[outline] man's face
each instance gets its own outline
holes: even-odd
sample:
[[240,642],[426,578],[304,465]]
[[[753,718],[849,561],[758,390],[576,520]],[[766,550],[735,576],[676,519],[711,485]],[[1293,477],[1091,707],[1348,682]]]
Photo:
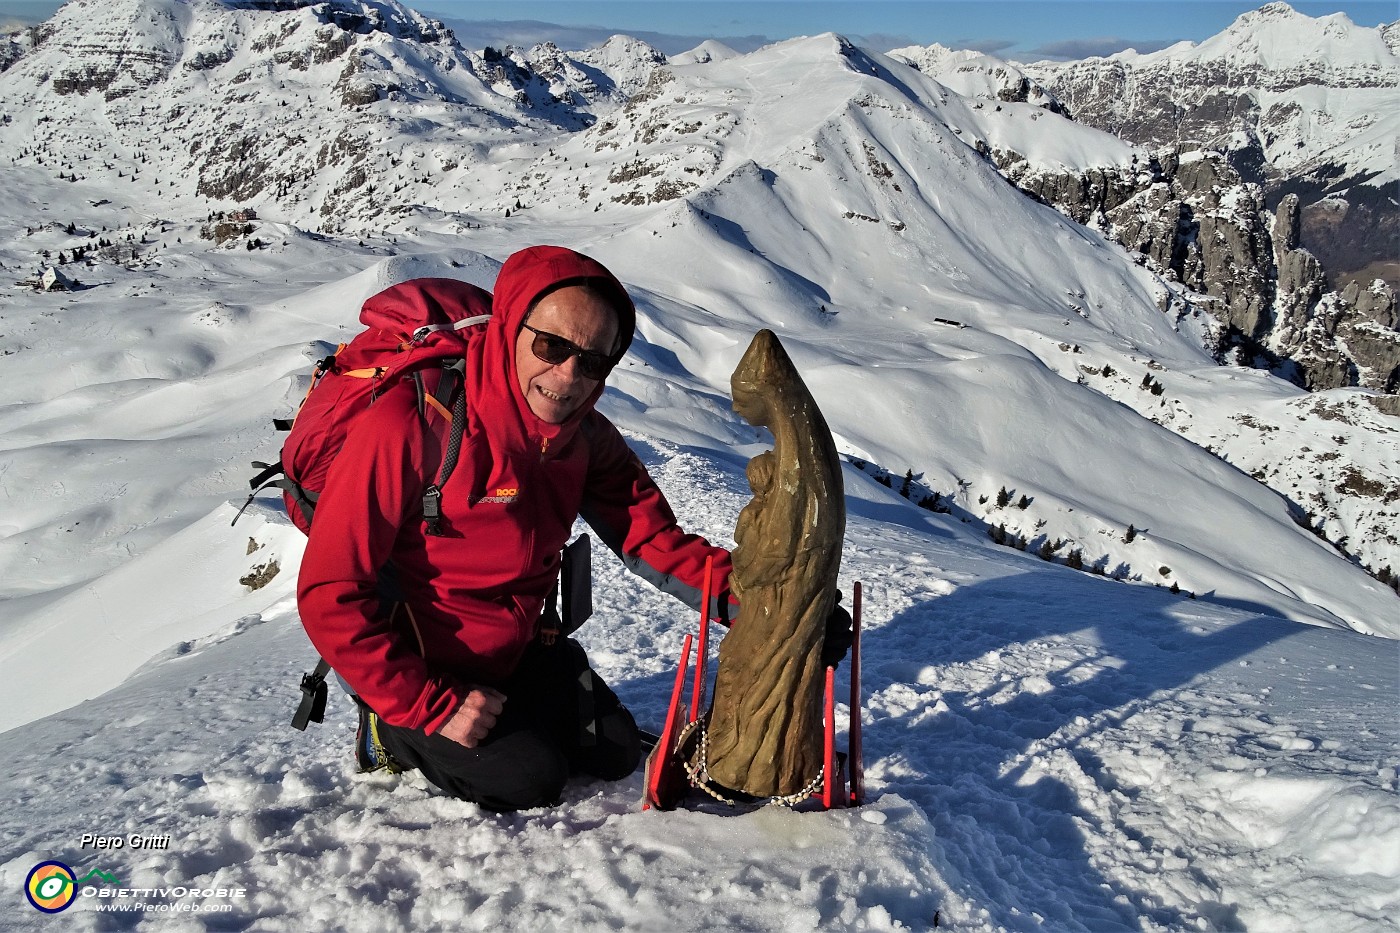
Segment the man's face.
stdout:
[[[543,421],[554,424],[563,423],[589,398],[600,380],[586,378],[579,369],[579,357],[571,355],[561,364],[551,364],[537,357],[531,348],[537,334],[522,325],[517,337],[515,361],[521,391],[532,412]],[[617,342],[617,320],[615,311],[581,287],[571,286],[554,291],[541,300],[527,316],[525,323],[536,330],[559,337],[582,349],[605,355],[613,353]]]

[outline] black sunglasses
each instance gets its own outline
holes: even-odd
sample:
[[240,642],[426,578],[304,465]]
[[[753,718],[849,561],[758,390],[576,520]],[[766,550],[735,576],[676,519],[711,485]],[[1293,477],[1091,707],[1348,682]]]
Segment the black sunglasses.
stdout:
[[555,334],[540,330],[527,324],[522,324],[523,328],[535,334],[531,347],[533,353],[538,359],[551,365],[562,365],[572,356],[577,356],[579,361],[579,371],[586,378],[599,381],[605,379],[617,361],[612,355],[586,350]]

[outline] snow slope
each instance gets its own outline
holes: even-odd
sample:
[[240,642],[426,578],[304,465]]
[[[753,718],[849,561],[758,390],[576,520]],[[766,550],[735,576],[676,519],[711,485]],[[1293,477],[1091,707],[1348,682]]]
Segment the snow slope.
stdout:
[[[1276,930],[1372,931],[1396,928],[1400,805],[1396,805],[1396,643],[1106,582],[990,546],[949,516],[932,517],[848,468],[852,510],[841,583],[864,583],[867,807],[829,813],[726,809],[712,802],[672,813],[639,811],[640,775],[615,784],[571,784],[562,806],[503,817],[442,796],[420,778],[352,775],[353,714],[344,696],[332,696],[327,722],[301,734],[286,727],[297,678],[313,656],[278,577],[263,612],[230,607],[225,626],[171,647],[105,696],[9,733],[0,877],[14,891],[38,861],[58,858],[83,876],[100,869],[119,881],[93,884],[61,920],[70,929],[608,930]],[[599,613],[581,635],[595,663],[646,725],[658,723],[689,614],[635,580],[609,557],[598,564]],[[722,537],[746,499],[740,463],[638,437],[636,446],[691,526]],[[133,564],[150,573],[233,579],[246,558],[225,554],[227,508],[187,533],[187,555],[152,552]],[[84,833],[171,839],[168,849],[103,851],[80,845]],[[0,917],[0,929],[33,930],[36,916],[22,903]],[[120,919],[102,916],[101,904],[141,905]],[[256,535],[291,531],[269,515]],[[161,905],[210,912],[171,915]]]

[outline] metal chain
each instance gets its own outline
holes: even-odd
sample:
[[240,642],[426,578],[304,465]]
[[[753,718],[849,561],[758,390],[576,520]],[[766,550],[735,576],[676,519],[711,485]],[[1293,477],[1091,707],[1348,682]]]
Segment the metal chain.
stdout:
[[[698,719],[687,724],[682,730],[676,741],[675,750],[683,748],[692,731],[698,732],[698,767],[686,759],[682,759],[682,766],[691,780],[692,784],[719,801],[733,808],[737,802],[724,796],[711,786],[708,770],[708,732],[702,720]],[[824,768],[804,787],[793,794],[770,797],[764,806],[778,805],[792,807],[805,800],[822,788],[824,780]]]

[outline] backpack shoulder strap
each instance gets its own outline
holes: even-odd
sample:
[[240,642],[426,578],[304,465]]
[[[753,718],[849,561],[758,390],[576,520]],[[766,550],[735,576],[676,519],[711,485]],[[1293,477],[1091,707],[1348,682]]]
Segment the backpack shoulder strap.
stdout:
[[442,535],[441,490],[454,471],[459,459],[467,417],[464,378],[466,360],[459,358],[443,365],[438,383],[433,393],[426,392],[421,371],[414,373],[414,381],[419,400],[418,409],[426,427],[427,411],[430,406],[445,418],[449,424],[447,447],[435,481],[429,483],[424,491],[422,502],[426,535]]

